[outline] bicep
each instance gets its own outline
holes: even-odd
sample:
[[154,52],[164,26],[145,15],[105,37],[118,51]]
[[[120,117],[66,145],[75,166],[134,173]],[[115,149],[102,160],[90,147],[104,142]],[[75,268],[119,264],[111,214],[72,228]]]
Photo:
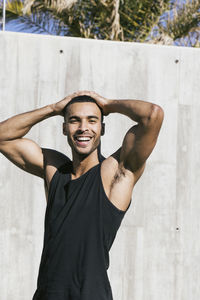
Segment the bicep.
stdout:
[[140,117],[138,124],[129,129],[124,139],[122,146],[120,150],[119,164],[119,168],[123,168],[130,171],[136,175],[136,177],[140,176],[144,169],[145,163],[147,159],[151,153],[156,144],[157,138],[163,121],[164,115],[162,108],[157,105],[153,105],[153,108],[148,116]]
[[140,125],[135,125],[128,131],[124,139],[122,147],[120,153],[120,161],[124,166],[126,168],[135,173],[137,171],[142,168],[152,151],[155,146],[157,139],[157,138],[159,131],[154,128],[147,129]]
[[23,170],[34,175],[38,176],[42,178],[44,177],[43,172],[43,155],[42,150],[34,141],[24,138],[20,138],[22,139],[19,139],[3,142],[0,143],[0,150],[2,154],[10,160],[10,161]]

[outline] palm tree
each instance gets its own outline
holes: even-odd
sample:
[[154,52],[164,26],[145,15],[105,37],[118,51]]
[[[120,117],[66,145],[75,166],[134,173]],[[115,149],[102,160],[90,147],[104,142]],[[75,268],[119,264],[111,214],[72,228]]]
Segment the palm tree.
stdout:
[[199,46],[199,18],[200,0],[186,0],[186,3],[180,0],[85,0],[24,0],[9,0],[7,8],[7,14],[10,18],[18,16],[23,20],[25,27],[30,28],[33,24],[37,31],[44,30],[51,34],[64,35],[88,38],[125,41],[147,42],[165,44],[173,44],[195,46]]
[[26,26],[30,26],[29,23],[46,30],[50,33],[53,25],[55,34],[60,34],[64,30],[64,34],[70,36],[75,36],[91,38],[105,39],[127,41],[144,41],[151,29],[158,21],[160,16],[168,7],[170,0],[156,0],[152,2],[151,0],[142,0],[138,1],[128,0],[43,0],[45,1],[35,0],[8,0],[7,10],[9,18],[16,18],[16,16],[20,16]]
[[170,0],[146,0],[135,1],[131,0],[56,0],[52,1],[48,0],[41,1],[25,0],[25,4],[24,13],[30,13],[31,11],[38,12],[50,12],[54,18],[60,21],[60,26],[65,25],[68,27],[68,31],[67,35],[72,36],[77,36],[89,38],[93,38],[126,41],[144,41],[149,34],[152,28],[158,21],[163,12],[169,7]]

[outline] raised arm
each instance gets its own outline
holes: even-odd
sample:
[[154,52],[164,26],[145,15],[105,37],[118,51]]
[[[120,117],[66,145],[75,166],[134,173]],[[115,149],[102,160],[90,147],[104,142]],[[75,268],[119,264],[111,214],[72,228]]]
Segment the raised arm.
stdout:
[[134,173],[142,167],[147,159],[151,153],[156,143],[157,139],[162,123],[164,115],[162,108],[156,104],[150,103],[144,101],[132,100],[111,100],[107,102],[106,109],[108,113],[119,113],[123,114],[127,116],[137,123],[137,124],[130,128],[126,134],[120,152],[120,164]]
[[161,107],[155,104],[143,101],[135,100],[113,100],[107,99],[93,92],[88,92],[92,97],[96,99],[97,103],[101,106],[103,110],[105,115],[112,113],[119,113],[127,116],[137,123],[137,124],[130,128],[126,134],[121,148],[113,155],[118,161],[120,167],[130,171],[135,174],[134,180],[136,181],[140,175],[140,171],[144,169],[145,162],[151,153],[156,143],[159,132],[163,121],[164,113]]
[[43,162],[43,152],[39,145],[33,141],[29,139],[23,138],[30,130],[34,125],[50,117],[58,115],[62,115],[63,108],[71,99],[77,95],[77,92],[57,102],[35,110],[17,115],[10,118],[0,123],[0,152],[16,165],[22,169],[30,173],[43,178],[44,177],[43,170],[44,169]]

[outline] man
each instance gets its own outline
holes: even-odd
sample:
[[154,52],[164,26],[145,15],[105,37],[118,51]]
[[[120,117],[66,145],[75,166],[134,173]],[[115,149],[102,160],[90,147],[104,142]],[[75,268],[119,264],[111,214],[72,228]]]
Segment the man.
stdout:
[[[45,230],[44,245],[38,279],[38,286],[33,298],[35,300],[113,300],[112,293],[107,273],[109,265],[109,252],[120,224],[130,204],[132,192],[134,186],[144,171],[146,160],[154,148],[163,120],[163,110],[157,105],[143,101],[131,100],[110,100],[90,91],[82,91],[73,94],[54,104],[29,112],[18,115],[0,123],[0,150],[8,159],[19,167],[28,172],[44,179],[47,198],[47,206],[45,220]],[[64,116],[63,131],[67,138],[72,151],[72,162],[63,154],[51,149],[42,149],[33,141],[23,138],[33,125],[45,119],[57,115]],[[137,123],[126,133],[122,146],[113,154],[104,160],[99,151],[100,138],[104,133],[103,115],[117,112],[127,116]]]

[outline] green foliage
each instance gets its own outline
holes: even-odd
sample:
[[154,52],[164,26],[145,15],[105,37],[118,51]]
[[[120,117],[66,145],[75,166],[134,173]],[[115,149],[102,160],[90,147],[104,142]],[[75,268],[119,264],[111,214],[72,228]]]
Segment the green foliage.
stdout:
[[131,1],[125,0],[123,5],[121,5],[120,9],[121,23],[124,33],[125,40],[129,41],[133,40],[134,41],[145,41],[151,30],[154,25],[158,22],[159,18],[169,7],[169,0],[163,1],[151,1],[147,0],[139,1]]
[[54,17],[60,19],[60,23],[68,26],[68,35],[73,36],[77,36],[90,38],[107,39],[126,41],[144,41],[150,32],[153,26],[158,20],[161,15],[169,6],[169,0],[134,0],[120,0],[80,0],[74,1],[72,5],[59,11],[58,8],[49,1],[42,1],[36,0],[32,6],[32,11],[50,11]]
[[85,0],[83,1],[79,0],[69,9],[65,9],[57,15],[62,19],[63,23],[67,24],[69,29],[68,35],[72,36],[89,38],[110,39],[110,30],[111,24],[110,15],[112,11],[112,1],[107,1],[106,6],[103,2],[96,0]]
[[25,24],[29,26],[33,25],[50,33],[79,37],[99,39],[124,41],[147,42],[165,44],[172,44],[192,46],[199,46],[200,34],[200,0],[105,0],[31,0],[9,0],[7,7],[7,15],[10,18],[15,18],[23,15],[23,20],[26,20]]
[[184,3],[179,2],[174,4],[174,5],[170,15],[169,11],[168,13],[165,26],[159,23],[159,29],[162,34],[167,34],[175,41],[179,42],[179,44],[184,45],[197,46],[199,45],[200,31],[200,0],[189,0]]
[[17,0],[11,1],[13,0],[7,0],[6,10],[6,14],[8,18],[12,18],[17,16],[21,16],[23,15],[23,11],[22,10],[24,6],[24,4],[21,0]]

